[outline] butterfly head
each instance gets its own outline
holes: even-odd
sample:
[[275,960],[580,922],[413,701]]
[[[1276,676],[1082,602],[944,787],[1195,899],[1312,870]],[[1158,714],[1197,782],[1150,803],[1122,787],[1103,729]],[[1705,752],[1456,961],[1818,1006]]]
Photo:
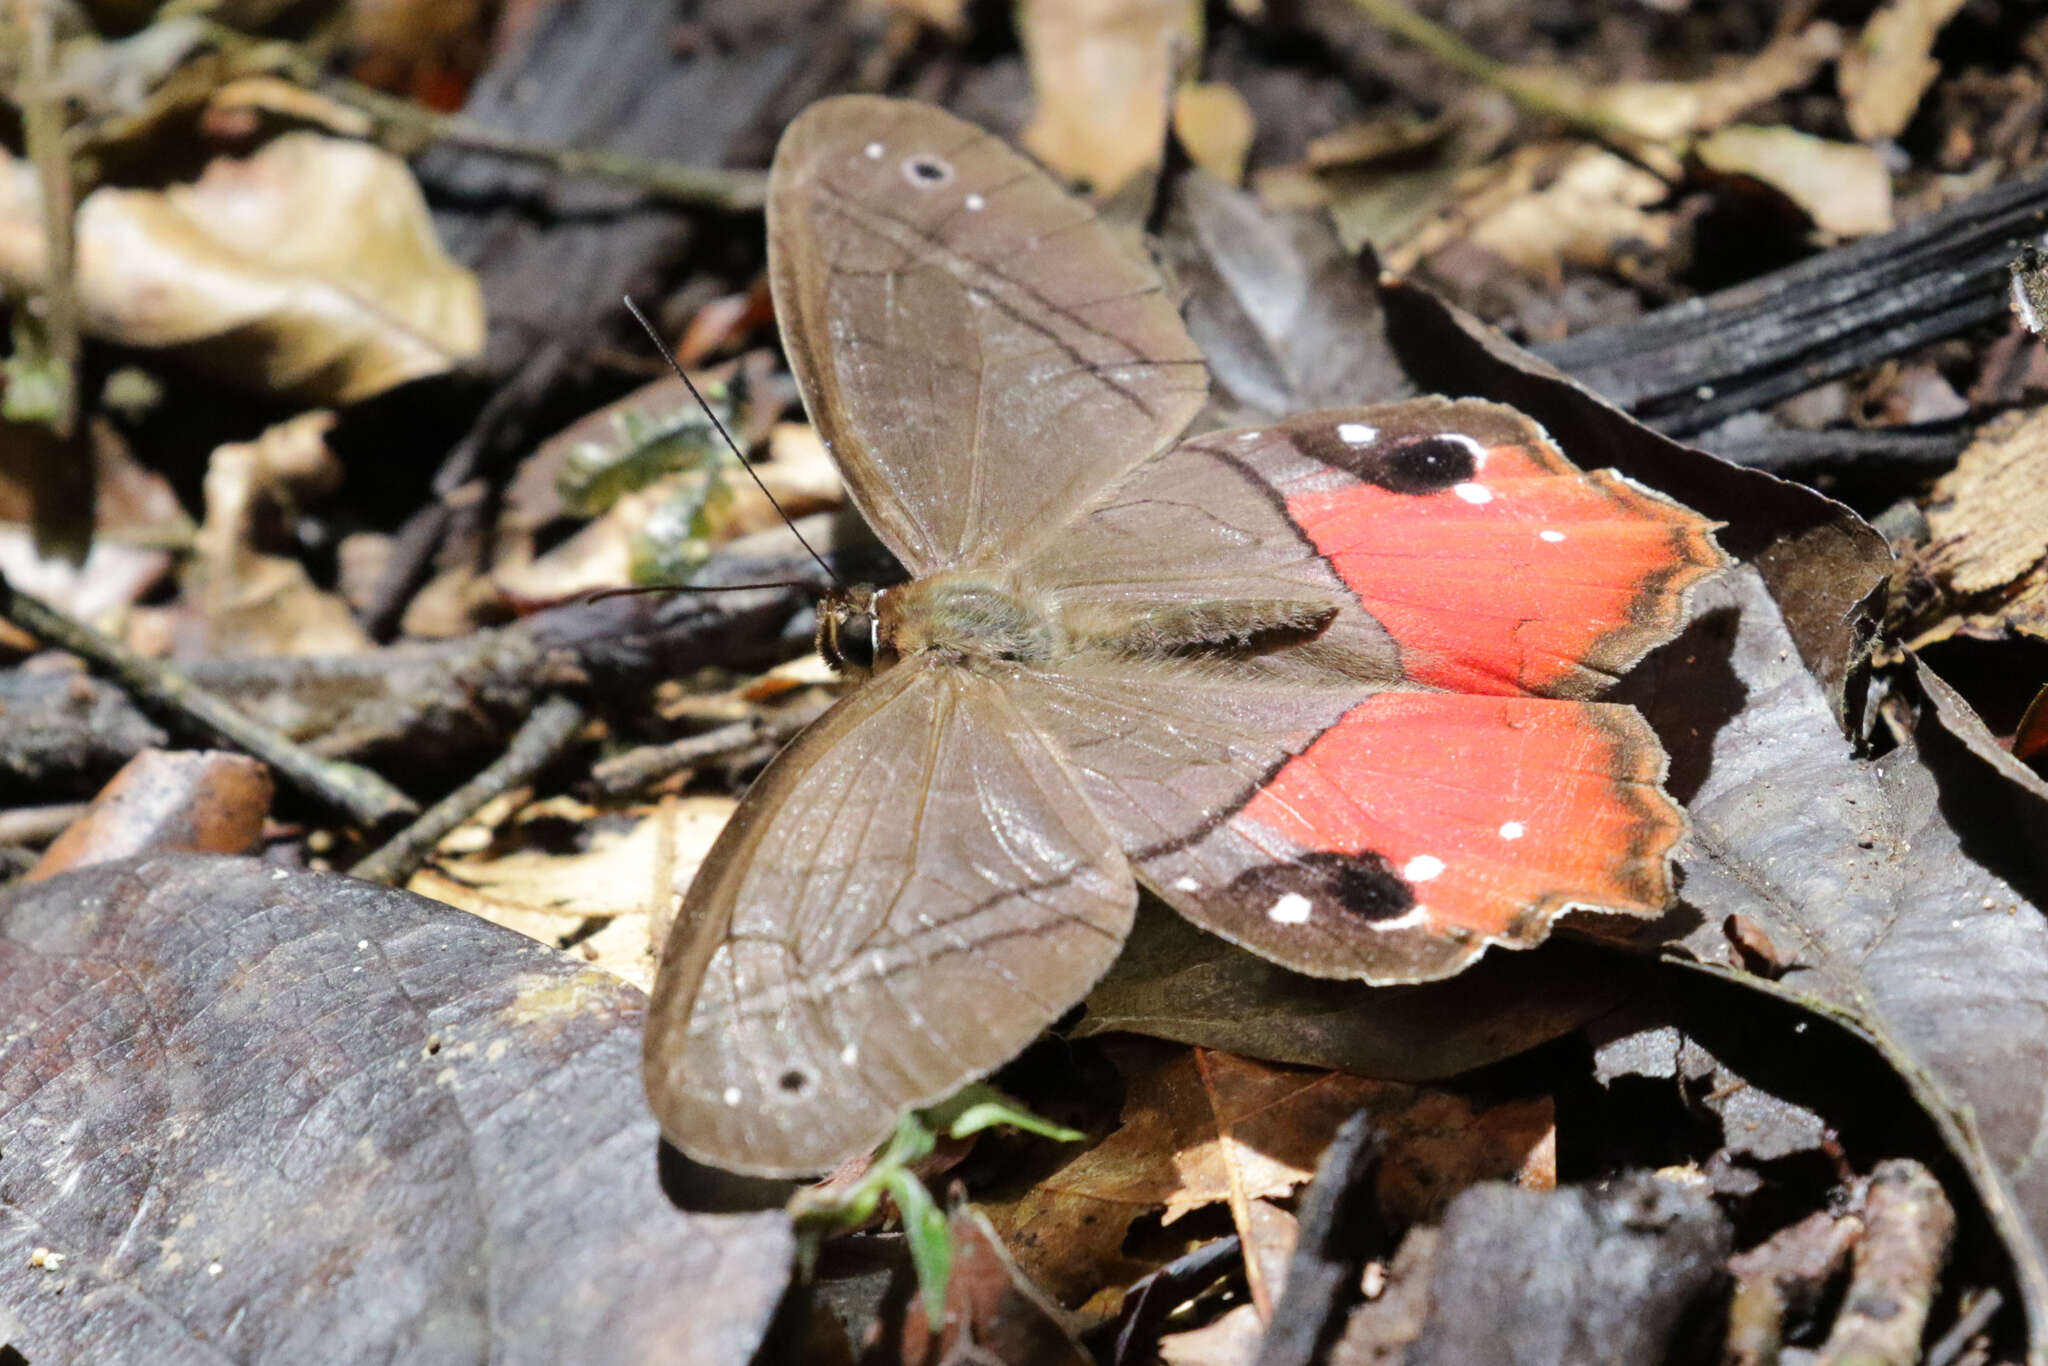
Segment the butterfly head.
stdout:
[[833,671],[858,679],[870,676],[883,661],[884,650],[878,616],[883,591],[862,584],[831,590],[819,603],[816,649]]

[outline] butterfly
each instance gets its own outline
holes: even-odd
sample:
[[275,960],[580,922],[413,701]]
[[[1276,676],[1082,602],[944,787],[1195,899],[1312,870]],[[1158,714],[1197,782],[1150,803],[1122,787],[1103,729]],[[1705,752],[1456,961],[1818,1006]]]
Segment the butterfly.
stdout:
[[1687,590],[1722,564],[1707,520],[1611,472],[1580,472],[1526,416],[1488,402],[1430,397],[1178,439],[1206,401],[1207,369],[1158,277],[1046,173],[987,133],[927,105],[851,95],[816,103],[791,124],[775,152],[767,208],[771,288],[786,350],[809,412],[867,523],[914,577],[898,587],[836,591],[820,609],[820,649],[858,682],[765,768],[697,873],[662,957],[647,1022],[643,1079],[666,1137],[691,1157],[739,1172],[786,1177],[823,1171],[885,1137],[904,1108],[932,1103],[1006,1061],[1083,998],[1121,949],[1143,885],[1203,929],[1301,973],[1393,984],[1451,976],[1489,946],[1530,946],[1569,908],[1654,916],[1671,899],[1670,854],[1686,823],[1662,787],[1664,751],[1634,709],[1589,700],[1681,624]]

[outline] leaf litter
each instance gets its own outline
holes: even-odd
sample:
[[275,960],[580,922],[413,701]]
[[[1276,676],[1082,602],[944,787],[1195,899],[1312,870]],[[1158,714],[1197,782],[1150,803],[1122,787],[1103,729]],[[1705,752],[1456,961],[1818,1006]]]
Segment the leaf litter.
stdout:
[[[774,741],[713,746],[625,799],[577,784],[594,761],[760,719],[811,681],[749,682],[808,635],[801,601],[750,618],[759,652],[685,652],[679,678],[609,698],[546,781],[492,801],[413,882],[445,906],[283,864],[347,865],[364,837],[300,803],[240,794],[210,847],[253,848],[276,863],[169,856],[234,781],[183,770],[145,802],[118,780],[49,867],[143,851],[0,891],[5,994],[8,1340],[30,1356],[189,1356],[203,1339],[249,1360],[422,1339],[557,1360],[603,1337],[690,1361],[778,1360],[813,1319],[864,1360],[1242,1360],[1262,1349],[1306,1230],[1316,1163],[1346,1117],[1368,1114],[1386,1147],[1369,1189],[1387,1241],[1341,1269],[1343,1329],[1323,1361],[1774,1359],[1792,1351],[1892,1361],[2040,1359],[2048,1296],[2041,1244],[2043,785],[2024,717],[1984,677],[2038,671],[2037,404],[2023,333],[1960,332],[1858,382],[1867,414],[1959,425],[1961,459],[1854,511],[1790,482],[1717,463],[1725,432],[1674,443],[1518,348],[1678,299],[1752,309],[1711,289],[2034,172],[2023,135],[2048,34],[2015,6],[1896,0],[1773,30],[1694,6],[1684,24],[1615,10],[1565,38],[1482,4],[1429,59],[1334,5],[1296,15],[1047,1],[1021,11],[1022,52],[993,55],[970,8],[914,5],[855,42],[826,22],[793,40],[872,54],[864,82],[948,92],[1077,180],[1163,202],[1154,225],[1215,378],[1210,425],[1422,391],[1487,394],[1532,411],[1567,449],[1706,510],[1748,566],[1695,597],[1691,627],[1621,685],[1657,728],[1692,820],[1679,903],[1634,944],[1567,938],[1432,987],[1373,990],[1297,977],[1155,914],[1076,1019],[999,1080],[1091,1137],[1083,1146],[986,1134],[930,1172],[955,1229],[954,1300],[936,1330],[905,1304],[887,1223],[840,1240],[806,1303],[789,1290],[790,1232],[769,1191],[658,1159],[633,1065],[651,943],[738,788]],[[583,413],[612,427],[647,371],[537,380],[491,459],[428,478],[460,436],[419,395],[512,384],[484,358],[514,318],[549,317],[401,161],[433,126],[177,20],[69,50],[52,84],[107,160],[79,163],[75,323],[162,379],[134,410],[89,389],[85,443],[58,447],[16,421],[0,454],[0,564],[155,654],[232,655],[238,693],[346,754],[370,735],[428,738],[460,711],[474,734],[505,736],[521,710],[475,689],[473,709],[331,701],[337,659],[404,691],[438,667],[357,624],[404,558],[412,505],[438,503],[456,530],[411,571],[436,587],[399,603],[408,633],[460,642],[547,603],[580,655],[509,649],[554,687],[641,645],[559,600],[642,572],[650,525],[694,568],[765,522],[766,505],[565,499],[552,433]],[[665,319],[729,361],[742,436],[799,517],[843,501],[761,332],[756,254],[688,270]],[[394,4],[361,29],[360,74],[435,104],[511,45],[481,10],[425,21]],[[48,167],[9,143],[0,272],[45,310]],[[101,473],[93,547],[79,569],[37,559],[60,514],[51,450]],[[1182,1300],[1137,1332],[1135,1283],[1221,1249]],[[56,660],[10,633],[0,707],[48,684]],[[593,231],[588,187],[555,224],[515,193],[511,235]],[[102,784],[127,753],[80,743],[65,793]],[[25,818],[60,795],[46,767],[7,770]],[[745,26],[653,45],[736,61]],[[145,139],[188,142],[148,176],[128,168]],[[43,379],[18,329],[15,400]],[[1980,52],[2011,58],[1986,109]],[[169,739],[140,718],[98,733]],[[105,695],[74,674],[77,714]],[[1809,424],[1789,403],[1757,421]]]

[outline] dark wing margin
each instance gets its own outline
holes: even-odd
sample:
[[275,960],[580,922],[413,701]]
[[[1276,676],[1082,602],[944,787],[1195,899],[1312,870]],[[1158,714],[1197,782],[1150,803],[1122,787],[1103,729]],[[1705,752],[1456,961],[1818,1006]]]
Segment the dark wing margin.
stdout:
[[886,1137],[903,1108],[932,1103],[1010,1058],[1082,997],[1120,951],[1136,904],[1134,876],[1114,840],[1060,762],[995,683],[952,667],[907,663],[852,693],[780,754],[748,793],[695,880],[666,948],[650,1006],[644,1058],[645,1085],[666,1137],[691,1157],[738,1172],[789,1177],[824,1171]]

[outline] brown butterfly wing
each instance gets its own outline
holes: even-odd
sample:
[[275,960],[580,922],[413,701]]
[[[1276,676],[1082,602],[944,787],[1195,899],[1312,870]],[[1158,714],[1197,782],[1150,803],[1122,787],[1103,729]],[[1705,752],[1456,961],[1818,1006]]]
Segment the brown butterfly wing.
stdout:
[[792,1177],[824,1170],[886,1137],[902,1109],[933,1102],[1006,1061],[1082,997],[1115,957],[1129,928],[1137,893],[1128,863],[1067,771],[995,683],[951,666],[912,662],[872,679],[797,738],[754,784],[693,883],[664,955],[650,1009],[643,1078],[665,1135],[692,1157],[738,1172]]
[[790,125],[775,154],[768,199],[770,275],[785,345],[811,414],[869,524],[913,573],[1000,560],[1055,531],[1107,484],[1165,446],[1194,416],[1206,394],[1206,367],[1153,269],[1124,250],[1085,206],[996,138],[937,109],[873,97],[847,96],[816,103]]

